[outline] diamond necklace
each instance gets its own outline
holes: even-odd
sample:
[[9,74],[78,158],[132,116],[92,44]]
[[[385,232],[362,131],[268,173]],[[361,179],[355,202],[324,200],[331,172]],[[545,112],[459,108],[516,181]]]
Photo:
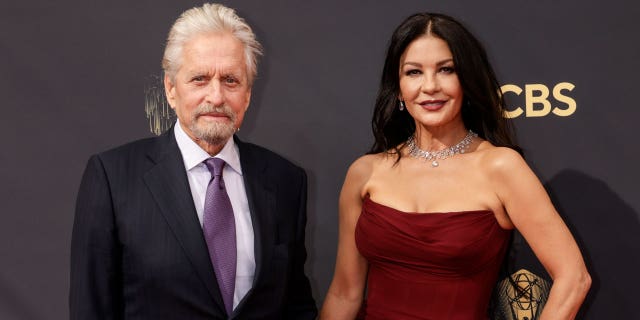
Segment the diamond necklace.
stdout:
[[436,151],[428,151],[420,149],[416,144],[414,136],[410,136],[406,143],[408,150],[408,154],[414,158],[423,159],[426,161],[431,161],[431,166],[435,168],[439,166],[438,160],[443,160],[458,154],[465,153],[466,150],[472,142],[474,137],[477,137],[477,134],[470,130],[461,141],[454,145],[445,149]]

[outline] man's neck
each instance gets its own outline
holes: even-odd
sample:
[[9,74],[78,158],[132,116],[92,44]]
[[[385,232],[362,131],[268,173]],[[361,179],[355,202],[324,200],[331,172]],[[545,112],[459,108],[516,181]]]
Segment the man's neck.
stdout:
[[210,155],[213,156],[217,155],[224,147],[226,143],[226,140],[224,143],[220,144],[211,144],[203,140],[198,139],[196,138],[192,138],[192,139],[197,144]]

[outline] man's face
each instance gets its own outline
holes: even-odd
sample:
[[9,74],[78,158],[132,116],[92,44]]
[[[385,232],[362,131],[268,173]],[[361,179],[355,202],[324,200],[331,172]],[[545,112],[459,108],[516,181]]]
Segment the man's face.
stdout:
[[173,81],[166,74],[164,80],[165,90],[169,104],[175,111],[183,129],[195,142],[202,146],[207,144],[217,146],[224,144],[240,126],[250,101],[251,93],[251,86],[249,82],[242,43],[232,35],[228,33],[211,33],[196,36],[190,40],[183,46],[182,61]]

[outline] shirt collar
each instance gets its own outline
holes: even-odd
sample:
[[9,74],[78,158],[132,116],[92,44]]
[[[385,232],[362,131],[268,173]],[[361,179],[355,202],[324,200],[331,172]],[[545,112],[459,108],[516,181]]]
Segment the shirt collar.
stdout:
[[[174,129],[175,138],[182,155],[186,170],[188,171],[201,164],[211,156],[188,136],[181,127],[179,120],[177,120]],[[213,157],[220,158],[226,162],[226,164],[239,174],[242,175],[242,171],[240,163],[238,148],[232,136],[225,144],[222,150]]]

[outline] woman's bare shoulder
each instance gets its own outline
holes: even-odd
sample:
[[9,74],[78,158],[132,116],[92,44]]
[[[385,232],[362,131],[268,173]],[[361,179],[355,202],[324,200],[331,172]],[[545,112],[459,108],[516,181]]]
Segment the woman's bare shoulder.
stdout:
[[396,159],[395,155],[387,153],[380,153],[376,154],[370,154],[364,155],[355,160],[349,167],[345,180],[345,186],[354,187],[358,189],[363,194],[366,190],[365,184],[366,185],[377,170],[386,164],[391,163]]
[[514,170],[528,169],[528,166],[520,153],[513,149],[506,147],[498,147],[484,141],[478,149],[480,157],[480,164],[489,172],[500,174],[511,172]]
[[365,176],[369,176],[375,169],[377,167],[386,162],[390,161],[394,161],[395,157],[393,155],[386,153],[378,153],[376,154],[367,154],[360,157],[355,160],[350,166],[348,171],[348,175]]

